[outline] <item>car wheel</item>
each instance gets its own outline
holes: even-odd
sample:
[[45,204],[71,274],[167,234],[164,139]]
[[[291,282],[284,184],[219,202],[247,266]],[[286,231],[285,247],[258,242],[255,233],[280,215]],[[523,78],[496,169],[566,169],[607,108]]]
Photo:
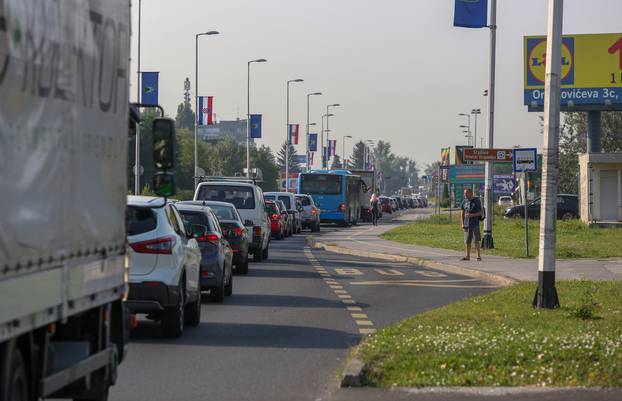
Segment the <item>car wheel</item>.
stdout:
[[24,360],[20,350],[16,347],[14,342],[10,341],[2,345],[0,344],[0,400],[22,401],[26,401],[30,400],[28,389],[28,377]]
[[175,338],[180,337],[183,333],[185,317],[184,318],[185,306],[185,286],[182,280],[179,286],[179,295],[177,305],[174,307],[164,311],[161,322],[161,329],[166,337]]
[[231,272],[229,275],[229,280],[225,287],[225,295],[227,296],[231,296],[233,292],[233,275]]
[[225,280],[224,273],[225,275],[225,270],[223,267],[223,276],[220,284],[216,287],[214,287],[210,288],[210,296],[213,301],[220,303],[224,301],[225,295]]
[[257,263],[261,263],[263,260],[263,253],[261,249],[257,250],[253,253],[253,261]]
[[266,260],[269,258],[269,244],[262,252],[263,259]]
[[235,269],[237,274],[246,275],[248,274],[249,259],[247,258],[249,257],[248,252],[247,252],[245,257],[242,262],[236,264]]
[[574,214],[570,212],[565,212],[562,216],[562,220],[567,221],[575,218]]
[[197,299],[192,303],[187,305],[185,311],[185,323],[189,326],[195,327],[200,325],[201,317],[201,294],[200,290],[196,293]]

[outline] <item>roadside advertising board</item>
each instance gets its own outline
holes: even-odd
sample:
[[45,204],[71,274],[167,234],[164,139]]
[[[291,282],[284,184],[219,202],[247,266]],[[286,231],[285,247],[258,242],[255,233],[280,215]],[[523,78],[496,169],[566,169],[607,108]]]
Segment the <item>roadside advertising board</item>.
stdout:
[[[581,110],[584,106],[600,106],[611,109],[622,109],[622,33],[564,35],[562,46],[561,103],[563,109]],[[537,111],[542,108],[544,101],[544,90],[546,51],[546,36],[526,36],[524,40],[524,104],[530,106],[530,110]]]
[[513,170],[515,173],[524,172],[536,172],[538,169],[538,163],[537,148],[517,148],[513,150]]
[[504,175],[493,175],[493,191],[495,195],[512,195],[516,188],[516,181],[514,175],[507,174],[509,175],[502,174]]
[[446,182],[448,178],[448,170],[450,166],[450,147],[445,147],[447,148],[441,148],[441,167],[442,171],[441,173],[442,177],[441,178],[443,182]]
[[512,162],[512,149],[500,149],[478,148],[465,148],[463,156],[464,161],[481,161],[504,162]]
[[474,165],[451,166],[450,171],[450,180],[452,184],[483,184],[485,180],[485,166],[482,164],[472,164]]

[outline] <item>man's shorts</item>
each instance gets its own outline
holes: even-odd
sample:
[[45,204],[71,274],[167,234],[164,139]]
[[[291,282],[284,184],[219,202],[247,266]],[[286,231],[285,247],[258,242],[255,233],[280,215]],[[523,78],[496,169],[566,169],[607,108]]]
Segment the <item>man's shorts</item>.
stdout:
[[464,229],[464,240],[465,244],[471,244],[474,239],[478,244],[481,240],[480,228],[478,224],[477,226],[472,227],[468,227]]

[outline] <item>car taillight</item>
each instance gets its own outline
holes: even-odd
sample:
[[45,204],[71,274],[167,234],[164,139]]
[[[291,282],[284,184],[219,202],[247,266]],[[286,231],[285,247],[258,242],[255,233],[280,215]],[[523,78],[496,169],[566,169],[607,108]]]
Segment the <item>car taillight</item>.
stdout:
[[274,214],[271,216],[272,220],[279,220],[279,215],[275,213],[276,214]]
[[314,206],[311,210],[311,214],[313,215],[317,215],[318,212],[316,208]]
[[338,210],[342,212],[345,212],[346,208],[346,207],[345,203],[341,203],[339,206]]
[[199,242],[206,242],[217,243],[219,240],[220,239],[218,235],[214,233],[210,233],[203,236],[198,237],[197,240]]
[[176,238],[172,236],[167,237],[163,237],[151,240],[143,241],[135,243],[130,244],[131,248],[137,253],[156,254],[172,254],[172,250],[176,242]]
[[234,227],[236,228],[232,228],[228,231],[229,235],[229,236],[236,237],[241,237],[243,233],[243,229],[239,227]]

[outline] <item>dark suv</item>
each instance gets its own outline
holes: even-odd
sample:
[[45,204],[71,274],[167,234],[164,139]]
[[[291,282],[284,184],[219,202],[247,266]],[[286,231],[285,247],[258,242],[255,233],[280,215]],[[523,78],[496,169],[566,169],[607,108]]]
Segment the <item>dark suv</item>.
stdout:
[[[568,220],[579,217],[579,213],[578,196],[571,194],[557,194],[557,219]],[[528,218],[533,219],[540,219],[541,198],[537,198],[535,201],[527,205]],[[505,210],[504,217],[509,218],[516,218],[520,217],[524,218],[524,205],[517,205]]]

